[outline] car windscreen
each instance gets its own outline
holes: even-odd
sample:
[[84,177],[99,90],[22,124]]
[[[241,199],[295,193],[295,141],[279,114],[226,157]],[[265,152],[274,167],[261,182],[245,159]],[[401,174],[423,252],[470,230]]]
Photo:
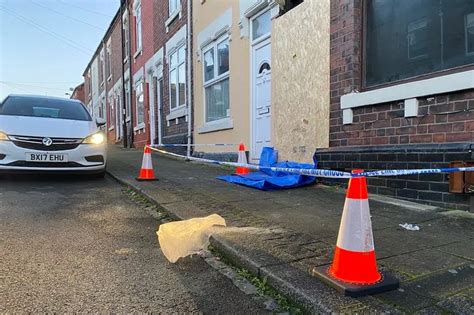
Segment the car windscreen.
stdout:
[[8,97],[0,106],[0,115],[22,116],[35,117],[40,117],[72,120],[91,121],[91,117],[86,109],[81,103],[74,101],[55,99],[42,98],[24,97]]

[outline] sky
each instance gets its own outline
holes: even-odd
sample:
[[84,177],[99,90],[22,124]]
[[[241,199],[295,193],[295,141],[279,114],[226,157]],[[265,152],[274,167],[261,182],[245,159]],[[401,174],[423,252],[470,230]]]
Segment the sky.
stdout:
[[65,93],[71,93],[70,89],[83,82],[82,75],[119,7],[120,0],[0,0],[0,101],[10,94],[32,94],[65,97],[70,97]]

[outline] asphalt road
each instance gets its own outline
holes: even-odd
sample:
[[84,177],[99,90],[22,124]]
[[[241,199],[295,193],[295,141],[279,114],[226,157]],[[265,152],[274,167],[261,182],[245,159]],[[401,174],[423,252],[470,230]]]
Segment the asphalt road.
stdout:
[[199,312],[217,314],[235,313],[239,314],[260,313],[264,312],[261,306],[234,286],[231,281],[210,267],[199,257],[188,258],[171,265],[161,253],[156,237],[157,222],[143,209],[123,192],[121,186],[110,178],[95,180],[73,177],[62,177],[14,176],[0,179],[0,313],[33,312],[164,312]]

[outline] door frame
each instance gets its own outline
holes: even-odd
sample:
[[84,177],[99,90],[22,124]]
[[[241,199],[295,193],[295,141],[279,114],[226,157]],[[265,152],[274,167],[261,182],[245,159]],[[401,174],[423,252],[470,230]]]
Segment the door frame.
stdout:
[[145,81],[148,85],[149,114],[148,125],[149,130],[150,142],[151,146],[156,144],[154,140],[156,136],[155,133],[155,128],[156,114],[154,108],[155,110],[154,97],[155,92],[154,89],[154,77],[153,72],[149,72]]
[[114,96],[115,114],[114,112],[115,118],[115,126],[116,142],[121,141],[123,137],[123,127],[121,121],[122,123],[122,115],[121,115],[123,111],[122,104],[122,98],[120,94],[115,94]]
[[[249,18],[249,35],[250,43],[249,47],[250,61],[250,72],[249,70],[250,78],[250,119],[250,143],[249,148],[250,152],[249,156],[251,162],[255,162],[259,161],[260,156],[256,157],[255,155],[254,144],[255,127],[254,118],[255,118],[254,111],[254,102],[255,90],[254,80],[255,76],[254,61],[254,51],[257,47],[264,46],[271,43],[271,29],[269,33],[265,34],[254,40],[252,39],[253,31],[253,22],[255,19],[269,11],[271,12],[273,6],[267,6],[255,14]],[[273,17],[271,15],[270,19]],[[270,64],[271,66],[271,59]]]

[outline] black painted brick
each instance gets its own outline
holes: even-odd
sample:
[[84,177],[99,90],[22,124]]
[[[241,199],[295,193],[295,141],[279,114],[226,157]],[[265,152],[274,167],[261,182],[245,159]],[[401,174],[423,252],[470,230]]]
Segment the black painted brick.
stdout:
[[428,182],[414,181],[407,181],[407,187],[408,189],[423,190],[428,190],[430,189],[430,185]]
[[363,161],[377,161],[377,154],[361,154],[361,156],[360,160]]
[[344,156],[345,161],[360,161],[360,154],[345,154]]
[[378,154],[377,156],[377,160],[380,161],[397,161],[397,157],[396,154],[392,153],[388,153],[386,154]]
[[469,197],[468,195],[462,194],[458,194],[446,193],[448,194],[443,194],[443,201],[445,202],[452,203],[456,203],[466,201]]
[[372,186],[368,186],[368,193],[371,194],[377,194],[378,192],[378,187]]
[[459,161],[470,160],[471,158],[471,154],[468,152],[463,152],[459,153],[446,153],[444,156],[444,161],[449,163],[450,162],[455,161]]
[[444,157],[443,154],[424,153],[420,153],[419,156],[419,161],[422,162],[435,162],[444,161]]
[[386,169],[407,169],[408,164],[407,163],[399,162],[390,162],[392,163],[387,163],[386,167],[388,168]]
[[400,197],[406,198],[417,199],[418,195],[418,191],[409,189],[400,189],[398,190],[397,191],[397,196]]
[[419,156],[418,154],[408,153],[404,153],[400,154],[397,154],[397,160],[400,161],[410,161],[418,162],[419,160]]
[[419,176],[419,180],[422,181],[443,181],[445,177],[445,175],[444,174],[436,173],[434,174],[420,174]]
[[369,178],[368,179],[368,185],[375,186],[385,186],[386,184],[386,179],[383,178],[371,177]]
[[430,190],[432,191],[445,192],[449,192],[449,184],[447,183],[430,183]]
[[418,198],[427,200],[438,201],[443,201],[443,194],[436,192],[435,192],[422,191],[418,192]]
[[407,164],[407,169],[422,169],[431,168],[431,163],[425,162],[424,163],[420,162],[411,162]]
[[338,168],[347,169],[351,169],[353,168],[353,164],[352,162],[348,162],[342,161],[344,162],[338,162],[337,165]]
[[354,162],[353,164],[354,168],[362,169],[367,170],[369,169],[369,163],[367,162]]
[[381,162],[369,162],[369,168],[375,170],[380,170],[387,169],[387,163]]
[[388,179],[387,181],[387,185],[388,187],[400,189],[401,188],[406,188],[407,183],[408,182],[404,180],[400,180]]
[[394,196],[396,196],[396,189],[383,187],[378,187],[377,192],[379,194]]

